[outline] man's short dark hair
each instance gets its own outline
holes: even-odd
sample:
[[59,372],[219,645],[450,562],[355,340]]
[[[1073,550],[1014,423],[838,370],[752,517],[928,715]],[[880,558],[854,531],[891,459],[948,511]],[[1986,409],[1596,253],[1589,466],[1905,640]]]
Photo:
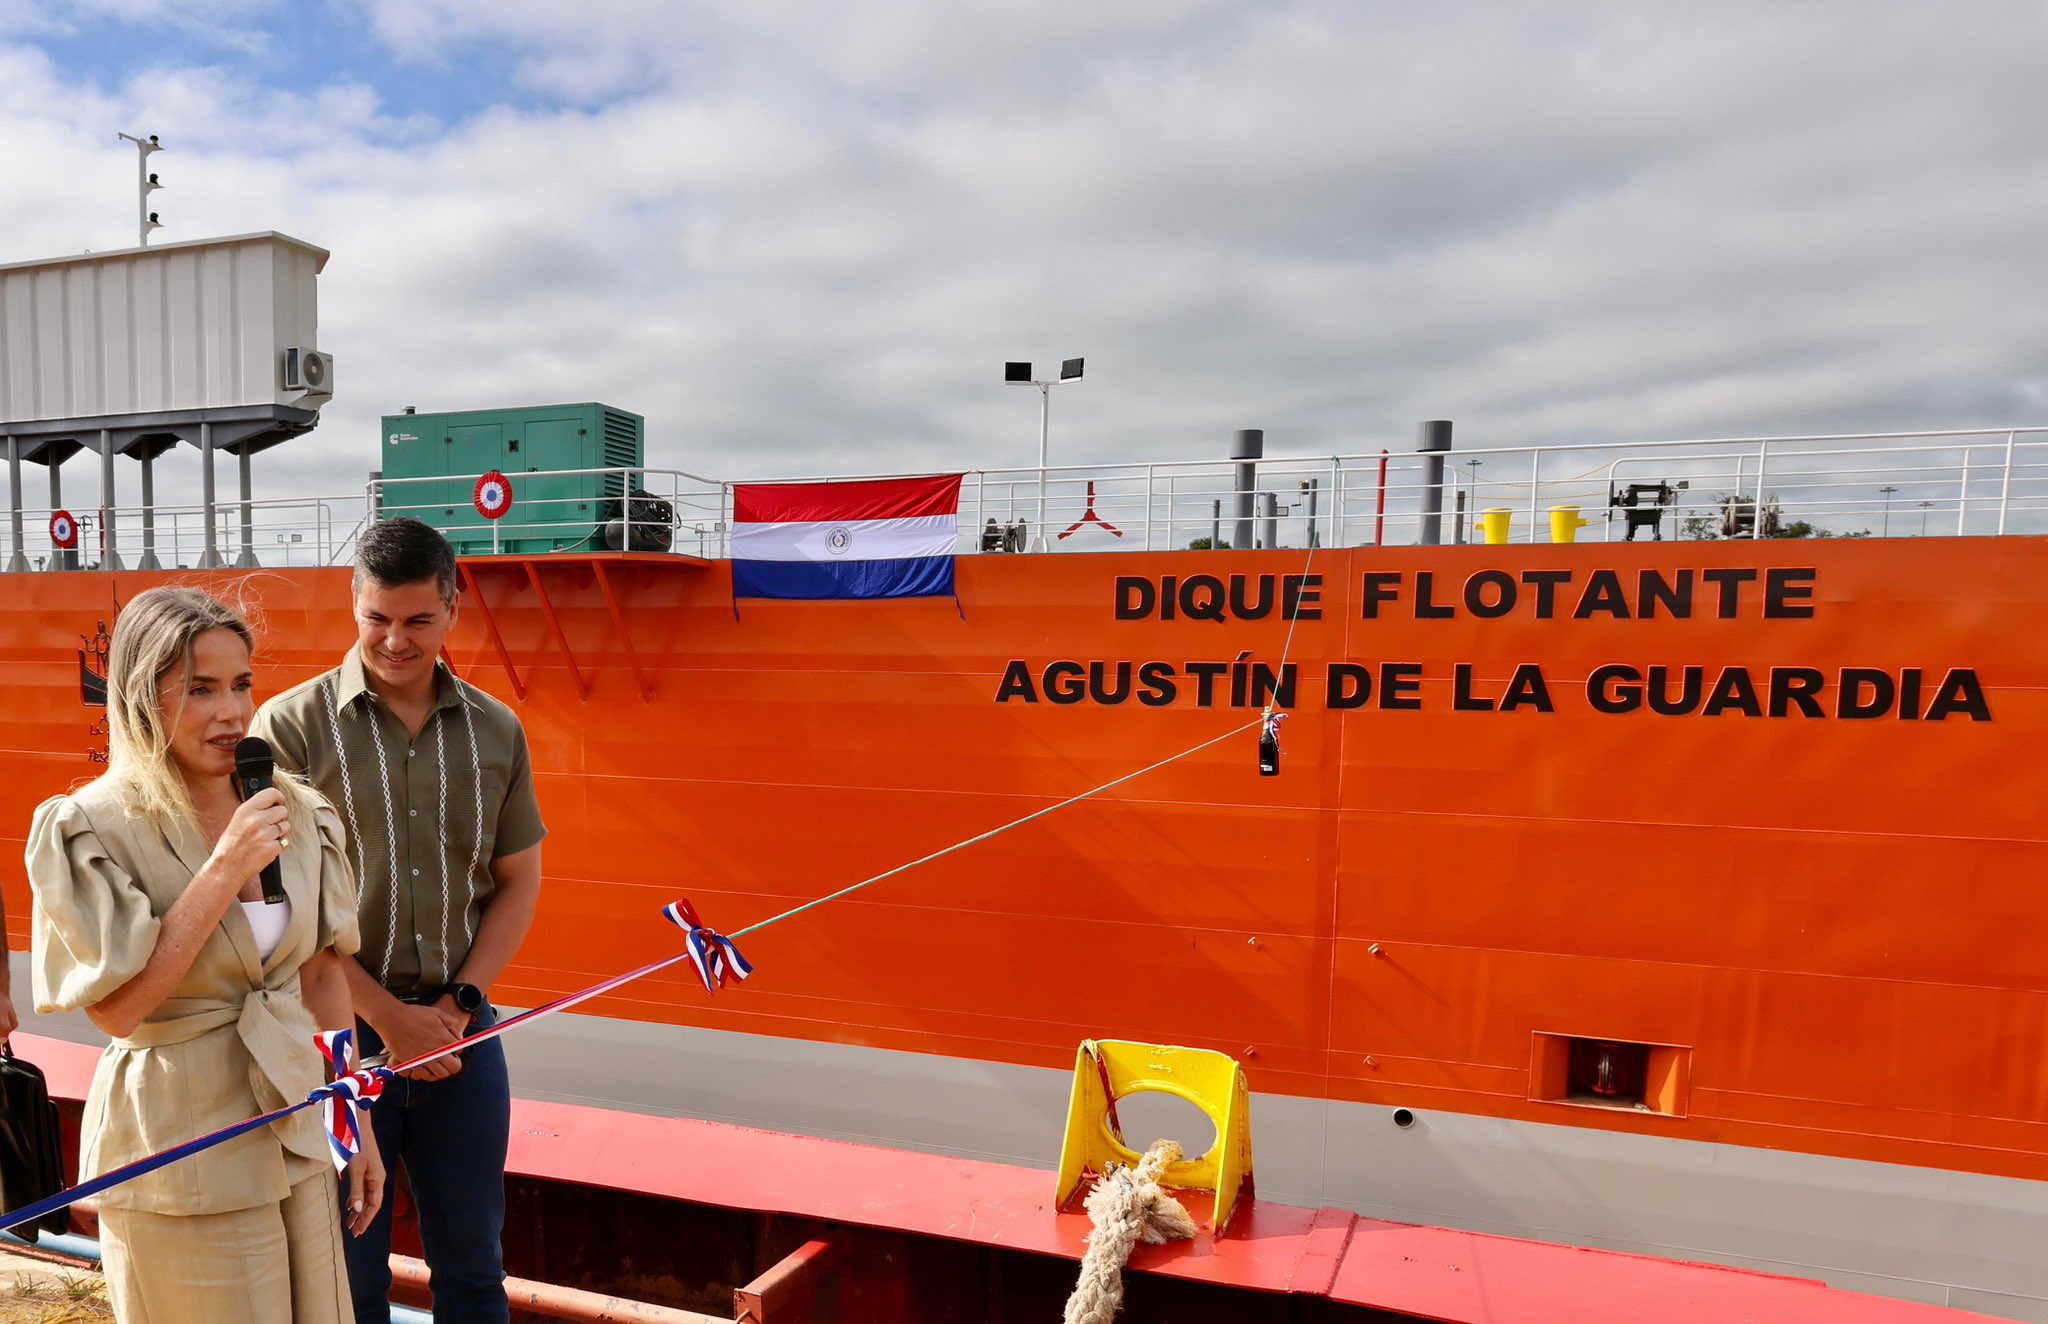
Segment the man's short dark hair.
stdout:
[[456,554],[442,533],[414,517],[396,517],[370,524],[358,541],[355,558],[354,584],[359,589],[366,578],[387,589],[435,580],[445,601],[452,604],[458,589]]

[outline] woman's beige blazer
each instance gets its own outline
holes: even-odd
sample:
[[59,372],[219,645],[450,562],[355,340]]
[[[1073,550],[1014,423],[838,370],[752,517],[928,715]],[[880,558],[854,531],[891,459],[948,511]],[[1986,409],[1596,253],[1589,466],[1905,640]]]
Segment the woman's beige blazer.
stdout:
[[[330,945],[345,956],[358,948],[354,881],[345,857],[340,819],[314,792],[292,816],[292,846],[283,858],[282,877],[293,910],[285,935],[266,963],[240,906],[231,904],[171,997],[127,1037],[112,1041],[97,1065],[84,1116],[79,1172],[87,1178],[302,1098],[325,1079],[313,1017],[300,1000],[300,966]],[[36,811],[25,855],[34,899],[32,923],[34,996],[41,1013],[85,1008],[101,1001],[140,972],[154,948],[162,918],[211,853],[192,824],[159,825],[127,810],[122,789],[103,778],[70,795],[49,799]],[[104,1192],[103,1205],[169,1214],[214,1214],[284,1200],[291,1186],[330,1162],[318,1107],[307,1110]]]

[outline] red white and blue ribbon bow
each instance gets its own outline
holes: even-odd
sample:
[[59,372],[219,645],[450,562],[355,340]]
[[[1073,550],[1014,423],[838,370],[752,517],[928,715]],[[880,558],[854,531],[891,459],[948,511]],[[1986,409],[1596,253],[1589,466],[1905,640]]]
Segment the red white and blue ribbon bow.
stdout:
[[361,1109],[372,1105],[380,1097],[387,1072],[381,1068],[369,1071],[355,1071],[355,1032],[352,1028],[322,1032],[315,1039],[334,1076],[332,1081],[309,1094],[308,1101],[321,1101],[324,1127],[338,1172],[344,1171],[361,1148]]
[[704,926],[688,899],[680,899],[663,908],[664,916],[685,931],[688,955],[709,992],[715,994],[720,987],[729,987],[753,974],[753,966],[745,959],[731,939]]

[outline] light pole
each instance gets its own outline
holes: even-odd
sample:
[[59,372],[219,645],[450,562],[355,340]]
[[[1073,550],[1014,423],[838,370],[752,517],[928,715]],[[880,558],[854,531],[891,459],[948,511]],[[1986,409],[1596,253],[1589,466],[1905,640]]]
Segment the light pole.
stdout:
[[1033,366],[1030,362],[1008,361],[1005,366],[1005,384],[1029,384],[1039,388],[1042,396],[1037,511],[1037,523],[1030,546],[1032,551],[1044,552],[1048,545],[1044,536],[1046,501],[1046,469],[1048,461],[1049,393],[1053,385],[1080,379],[1083,375],[1084,360],[1080,358],[1063,360],[1058,379],[1039,380],[1033,377]]
[[1928,513],[1935,503],[1930,500],[1924,500],[1917,503],[1923,512],[1922,523],[1920,531],[1921,535],[1925,537]]
[[117,132],[118,137],[136,144],[138,152],[138,246],[146,246],[150,232],[160,227],[156,214],[148,210],[149,194],[162,187],[156,176],[147,170],[147,160],[150,155],[163,149],[156,135],[140,136]]
[[1895,486],[1885,485],[1879,489],[1884,496],[1883,521],[1881,527],[1881,536],[1888,536],[1888,529],[1889,509],[1892,497],[1898,490]]

